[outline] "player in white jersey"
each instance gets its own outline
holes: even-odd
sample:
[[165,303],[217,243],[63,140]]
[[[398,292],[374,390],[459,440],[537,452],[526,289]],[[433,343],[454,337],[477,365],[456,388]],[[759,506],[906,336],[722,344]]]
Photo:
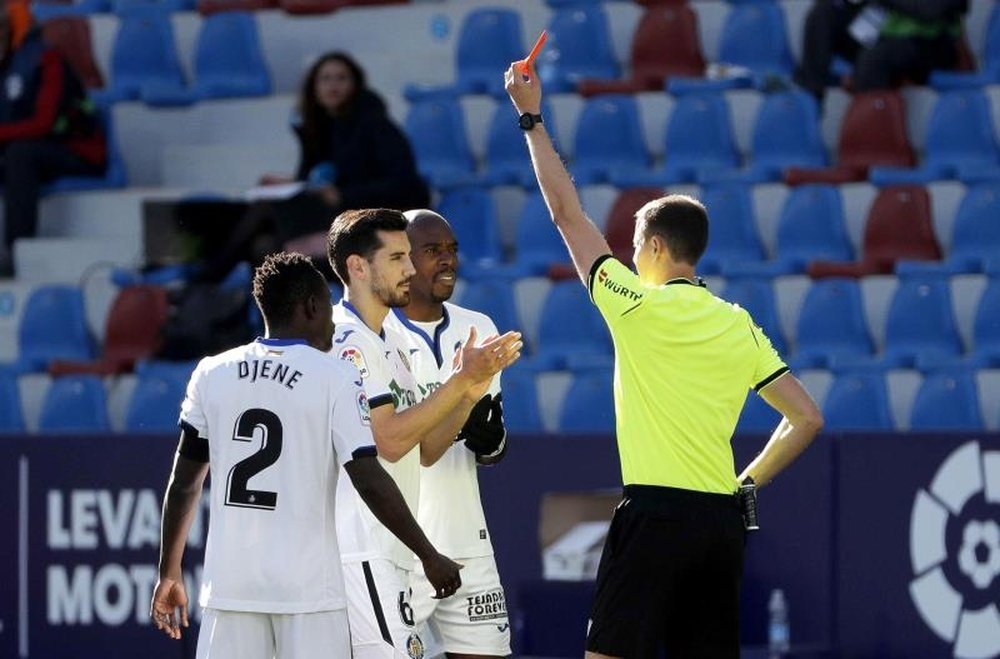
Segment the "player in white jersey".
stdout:
[[[457,439],[438,462],[421,470],[418,522],[430,539],[450,556],[461,557],[463,584],[454,597],[440,601],[433,599],[434,590],[423,570],[417,566],[411,578],[411,602],[418,630],[428,624],[436,641],[451,659],[502,656],[510,655],[510,632],[504,596],[481,503],[476,464],[496,464],[506,452],[506,435],[502,415],[499,374],[472,412]],[[447,302],[454,292],[458,262],[458,243],[446,219],[427,209],[406,212],[414,268],[409,306],[393,309],[392,325],[407,333],[411,342],[411,360],[420,395],[428,395],[449,379],[453,357],[461,348],[471,327],[484,336],[498,332],[492,320],[483,314]]]
[[282,253],[269,256],[255,274],[253,293],[265,321],[266,337],[201,361],[190,380],[180,416],[181,436],[163,506],[159,575],[149,612],[156,627],[177,640],[187,623],[187,597],[180,569],[185,543],[211,462],[217,477],[210,493],[211,512],[200,602],[204,609],[197,653],[199,659],[248,659],[346,657],[350,654],[347,601],[339,556],[335,503],[340,466],[376,516],[423,559],[446,595],[459,586],[458,565],[438,553],[422,533],[397,486],[377,461],[368,402],[356,369],[326,354],[332,344],[333,325],[329,312],[329,292],[322,274],[303,255]]
[[[331,267],[345,285],[345,300],[333,308],[337,330],[332,353],[355,364],[361,374],[371,407],[372,429],[378,452],[415,514],[419,500],[420,464],[432,465],[450,448],[477,401],[485,394],[494,376],[520,356],[520,335],[514,332],[488,338],[477,348],[475,330],[467,335],[453,374],[443,386],[417,404],[414,381],[409,366],[408,344],[383,323],[391,308],[409,303],[409,281],[414,272],[406,230],[408,222],[401,212],[384,208],[344,212],[335,219],[329,233],[328,254]],[[408,582],[413,566],[412,555],[391,538],[369,515],[351,500],[346,484],[339,489],[338,524],[344,546],[344,572],[349,595],[349,614],[355,659],[379,657],[422,657],[424,645],[414,626]],[[447,597],[449,593],[435,590],[434,597]]]

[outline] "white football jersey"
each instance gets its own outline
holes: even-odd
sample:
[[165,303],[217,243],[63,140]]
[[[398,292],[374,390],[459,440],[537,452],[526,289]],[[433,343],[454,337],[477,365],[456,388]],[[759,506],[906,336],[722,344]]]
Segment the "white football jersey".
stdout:
[[208,441],[213,484],[210,493],[210,520],[200,599],[201,606],[226,610],[271,613],[306,613],[347,607],[341,565],[334,559],[339,552],[335,515],[339,468],[356,455],[374,455],[369,407],[356,370],[297,340],[261,339],[201,361],[190,379],[179,419]]
[[[415,382],[411,373],[404,338],[391,328],[383,328],[381,335],[374,332],[364,323],[349,302],[342,301],[332,307],[335,331],[332,354],[354,365],[360,374],[372,409],[390,403],[397,413],[417,403]],[[343,561],[357,561],[384,558],[407,570],[412,570],[413,553],[386,528],[381,524],[360,497],[349,480],[342,477],[337,496],[337,521]],[[379,458],[382,464],[395,481],[412,513],[416,518],[420,486],[420,446],[416,446],[394,464]]]
[[[420,468],[421,479],[418,520],[425,533],[438,550],[451,557],[468,558],[492,555],[493,551],[480,498],[475,454],[461,442],[456,442],[433,466]],[[451,375],[454,358],[468,337],[470,326],[475,325],[479,341],[498,333],[495,324],[486,315],[449,303],[444,303],[444,317],[431,334],[407,319],[401,309],[394,309],[385,323],[408,334],[410,359],[417,382],[418,399],[426,398]],[[500,378],[497,374],[488,393],[494,395],[500,392]]]

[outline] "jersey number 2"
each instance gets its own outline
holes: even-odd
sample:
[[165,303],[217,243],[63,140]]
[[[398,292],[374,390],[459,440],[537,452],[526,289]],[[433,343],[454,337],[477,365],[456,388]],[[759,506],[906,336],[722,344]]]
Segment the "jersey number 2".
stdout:
[[228,474],[225,505],[271,510],[276,508],[277,492],[247,489],[247,483],[251,478],[276,462],[280,455],[282,447],[282,425],[280,419],[271,411],[259,408],[245,410],[239,417],[235,425],[233,441],[253,442],[255,429],[260,428],[263,434],[263,440],[258,451],[234,465]]

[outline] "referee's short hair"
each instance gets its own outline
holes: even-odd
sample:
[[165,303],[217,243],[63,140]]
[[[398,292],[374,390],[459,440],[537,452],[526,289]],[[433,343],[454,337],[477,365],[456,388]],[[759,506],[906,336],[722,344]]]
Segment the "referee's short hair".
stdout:
[[676,261],[695,266],[707,247],[709,229],[707,212],[703,204],[693,197],[677,194],[671,194],[649,202],[636,213],[637,226],[641,227],[643,238],[647,239],[653,235],[658,235],[663,239],[672,258]]
[[344,285],[349,285],[347,262],[348,257],[357,254],[370,261],[372,254],[383,246],[377,231],[406,231],[409,222],[401,211],[383,208],[345,211],[335,218],[328,233],[327,252],[329,263],[334,272]]
[[307,256],[293,252],[279,252],[268,255],[260,266],[256,269],[253,280],[252,294],[268,326],[278,326],[291,322],[297,305],[305,302],[313,295],[329,295],[325,277]]

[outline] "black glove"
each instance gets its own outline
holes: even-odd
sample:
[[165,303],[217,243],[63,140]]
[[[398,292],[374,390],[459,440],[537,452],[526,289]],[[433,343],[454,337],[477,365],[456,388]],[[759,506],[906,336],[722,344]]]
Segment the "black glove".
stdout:
[[506,431],[503,423],[502,412],[501,393],[494,398],[487,394],[473,407],[465,424],[460,431],[457,439],[465,441],[466,447],[478,456],[490,456],[501,452],[505,443]]

